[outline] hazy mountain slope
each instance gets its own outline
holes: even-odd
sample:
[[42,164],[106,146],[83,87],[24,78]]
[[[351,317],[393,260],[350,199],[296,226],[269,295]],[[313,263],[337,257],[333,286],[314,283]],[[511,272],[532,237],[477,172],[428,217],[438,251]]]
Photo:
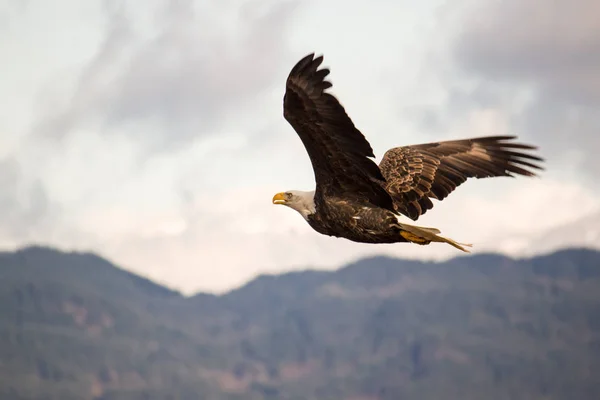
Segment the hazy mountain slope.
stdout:
[[94,255],[62,253],[37,247],[0,255],[0,398],[55,399],[177,398],[194,399],[380,399],[418,398],[505,399],[593,399],[600,398],[600,382],[595,377],[600,365],[600,252],[575,249],[519,261],[493,254],[462,257],[438,264],[377,257],[359,261],[333,272],[305,271],[274,276],[264,275],[221,297],[203,294],[187,298],[119,269]]
[[[113,387],[125,392],[146,390],[158,393],[165,387],[165,379],[175,381],[184,377],[179,370],[180,362],[196,362],[199,356],[211,353],[195,340],[168,324],[166,315],[173,302],[184,300],[179,294],[116,267],[92,254],[62,253],[34,246],[15,253],[0,254],[0,363],[0,398],[33,398],[56,399],[109,398]],[[192,375],[180,386],[180,390],[205,390],[205,382],[200,382]]]

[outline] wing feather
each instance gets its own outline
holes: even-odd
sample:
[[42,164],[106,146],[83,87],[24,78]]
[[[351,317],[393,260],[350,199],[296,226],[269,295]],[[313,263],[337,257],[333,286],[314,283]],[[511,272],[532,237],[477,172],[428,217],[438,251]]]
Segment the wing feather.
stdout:
[[543,159],[531,153],[536,147],[521,143],[509,142],[516,138],[512,136],[492,136],[469,139],[421,144],[394,148],[387,151],[379,165],[386,180],[385,187],[393,198],[397,210],[415,221],[429,209],[434,208],[431,199],[443,200],[469,178],[481,178],[505,176],[510,178],[516,175],[536,176],[534,170],[543,170],[539,164]]
[[287,79],[283,113],[285,118],[295,130],[303,143],[311,161],[315,177],[317,194],[340,196],[360,196],[381,207],[394,210],[393,201],[383,186],[384,178],[376,163],[370,157],[374,157],[372,148],[360,131],[356,128],[343,107],[333,95],[324,91],[333,85],[324,79],[330,74],[327,68],[318,69],[323,60],[323,56],[315,57],[314,54],[309,54],[298,62],[292,69]]

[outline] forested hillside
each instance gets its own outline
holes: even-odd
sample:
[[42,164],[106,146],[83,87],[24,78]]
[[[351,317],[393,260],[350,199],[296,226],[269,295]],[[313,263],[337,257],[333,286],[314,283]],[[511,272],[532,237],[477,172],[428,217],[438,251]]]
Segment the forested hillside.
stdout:
[[473,255],[435,264],[378,257],[365,259],[332,272],[310,270],[274,276],[261,276],[242,287],[221,296],[201,294],[189,298],[120,269],[94,254],[68,253],[34,246],[12,253],[0,253],[0,399],[230,399],[345,399],[349,400],[448,399],[599,399],[600,390],[600,253],[578,248],[518,261],[498,255]]

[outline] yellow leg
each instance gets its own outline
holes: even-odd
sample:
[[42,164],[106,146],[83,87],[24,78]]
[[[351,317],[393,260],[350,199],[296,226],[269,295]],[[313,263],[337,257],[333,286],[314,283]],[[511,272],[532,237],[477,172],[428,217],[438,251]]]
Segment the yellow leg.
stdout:
[[400,235],[410,242],[418,244],[423,245],[429,244],[431,241],[427,239],[418,236],[406,231],[402,231],[401,230]]

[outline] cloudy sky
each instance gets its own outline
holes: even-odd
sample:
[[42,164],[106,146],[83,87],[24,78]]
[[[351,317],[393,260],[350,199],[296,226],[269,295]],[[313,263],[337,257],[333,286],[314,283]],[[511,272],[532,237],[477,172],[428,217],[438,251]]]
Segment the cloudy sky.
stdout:
[[540,179],[495,179],[468,182],[419,220],[422,225],[439,227],[446,236],[475,245],[474,252],[494,250],[517,255],[546,250],[544,237],[552,236],[552,247],[600,241],[582,230],[600,225],[600,113],[600,44],[599,3],[591,0],[459,0],[387,1],[215,0],[211,1],[173,0],[124,1],[116,0],[0,0],[0,248],[11,249],[33,243],[97,252],[128,269],[188,293],[227,290],[260,273],[307,267],[333,268],[363,255],[380,254],[438,260],[458,254],[451,246],[363,245],[315,234],[295,211],[270,204],[273,193],[289,189],[313,189],[314,183],[310,162],[298,137],[282,116],[283,82],[294,63],[309,52],[324,54],[334,92],[380,157],[387,148],[405,144],[492,134],[512,134],[539,146],[548,166]]

